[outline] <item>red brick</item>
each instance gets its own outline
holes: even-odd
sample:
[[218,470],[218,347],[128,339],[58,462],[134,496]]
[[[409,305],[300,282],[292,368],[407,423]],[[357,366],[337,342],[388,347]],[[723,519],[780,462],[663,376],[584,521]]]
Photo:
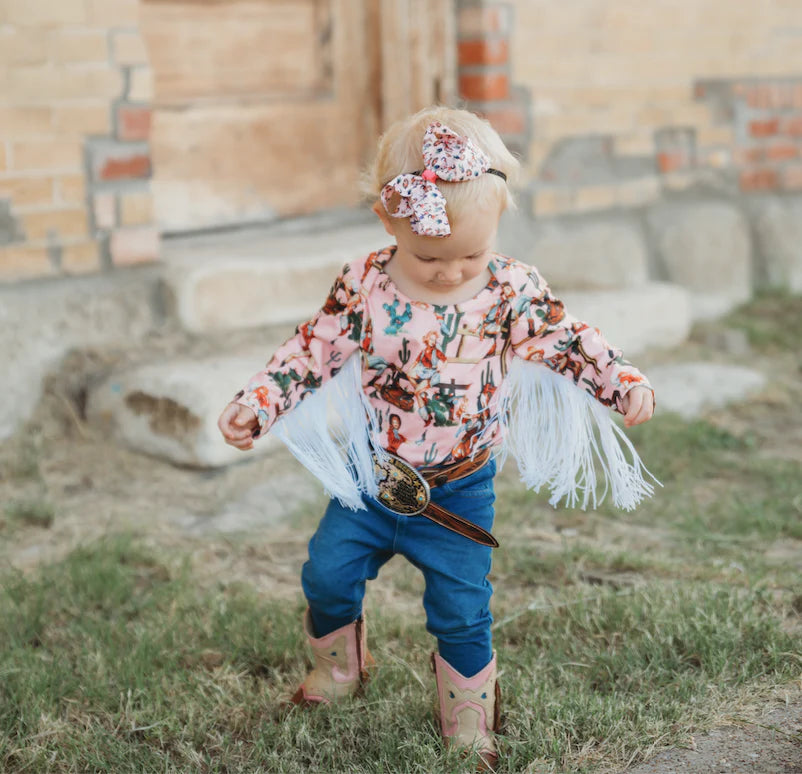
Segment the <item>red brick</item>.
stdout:
[[482,116],[488,120],[491,124],[500,134],[505,135],[523,134],[526,130],[526,115],[524,109],[520,107],[511,107],[509,108],[486,111],[482,112]]
[[789,143],[784,143],[780,144],[775,144],[770,146],[765,149],[766,158],[771,161],[785,161],[797,158],[799,154],[799,149],[796,145]]
[[763,120],[751,121],[749,125],[749,132],[752,137],[765,137],[775,135],[779,132],[779,119],[775,117],[775,118]]
[[660,172],[664,174],[691,167],[691,159],[687,152],[679,151],[664,151],[657,154],[657,162]]
[[122,105],[118,108],[117,116],[118,138],[122,140],[129,141],[147,140],[150,134],[152,111],[150,108],[142,106]]
[[486,73],[482,74],[465,74],[460,76],[459,81],[460,96],[469,100],[488,101],[506,99],[509,95],[509,81],[506,74],[496,73]]
[[795,164],[786,166],[782,170],[782,188],[785,190],[802,191],[802,164]]
[[740,177],[740,187],[742,191],[749,191],[772,190],[777,189],[779,180],[777,171],[769,168],[757,168],[742,171]]
[[458,43],[458,65],[463,66],[486,65],[500,65],[508,63],[509,47],[506,39],[480,39],[463,41]]
[[106,159],[99,171],[99,179],[106,181],[114,180],[138,178],[145,178],[150,175],[151,165],[151,160],[149,155],[145,154],[135,154],[133,155]]

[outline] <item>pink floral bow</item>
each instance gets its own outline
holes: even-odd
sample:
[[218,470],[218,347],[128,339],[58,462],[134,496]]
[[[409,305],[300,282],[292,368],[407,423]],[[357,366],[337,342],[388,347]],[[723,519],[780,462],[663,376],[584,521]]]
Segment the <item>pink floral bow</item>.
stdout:
[[[422,152],[425,168],[422,172],[402,173],[384,186],[381,192],[381,198],[385,209],[391,217],[409,217],[411,230],[417,235],[445,237],[450,235],[451,231],[446,212],[446,200],[435,183],[437,178],[447,182],[463,182],[477,177],[490,169],[489,162],[485,155],[469,138],[461,136],[436,120],[428,127],[424,136]],[[393,211],[392,202],[398,194],[400,199]]]

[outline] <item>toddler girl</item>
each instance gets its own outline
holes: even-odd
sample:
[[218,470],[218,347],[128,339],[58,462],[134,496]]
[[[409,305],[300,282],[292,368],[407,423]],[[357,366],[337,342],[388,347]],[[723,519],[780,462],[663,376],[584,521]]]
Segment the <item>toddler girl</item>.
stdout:
[[[322,482],[332,499],[311,541],[301,580],[308,606],[303,625],[314,655],[314,666],[291,701],[316,706],[356,694],[370,664],[362,602],[366,584],[396,552],[403,555],[424,573],[426,629],[438,639],[433,661],[443,738],[450,744],[479,751],[483,765],[493,766],[498,758],[494,736],[499,712],[495,654],[491,645],[490,572],[496,456],[510,451],[516,456],[524,481],[535,489],[548,484],[553,499],[583,506],[597,501],[596,468],[601,467],[616,504],[629,509],[652,490],[637,456],[607,409],[622,413],[627,427],[650,419],[654,396],[646,380],[597,330],[568,315],[534,267],[493,252],[500,215],[512,203],[509,185],[518,165],[489,124],[467,111],[433,107],[396,124],[381,138],[372,173],[375,211],[395,244],[345,264],[321,310],[295,333],[223,411],[218,424],[228,444],[250,450],[254,439],[272,429]],[[327,427],[327,404],[340,420],[336,427]]]

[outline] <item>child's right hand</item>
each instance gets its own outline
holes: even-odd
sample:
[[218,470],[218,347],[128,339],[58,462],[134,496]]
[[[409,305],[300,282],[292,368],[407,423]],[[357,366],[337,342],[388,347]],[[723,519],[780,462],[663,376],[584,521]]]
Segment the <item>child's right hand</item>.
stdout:
[[251,449],[253,445],[253,432],[259,428],[259,424],[255,414],[250,408],[234,402],[228,404],[218,419],[218,426],[227,444],[231,445],[243,451]]

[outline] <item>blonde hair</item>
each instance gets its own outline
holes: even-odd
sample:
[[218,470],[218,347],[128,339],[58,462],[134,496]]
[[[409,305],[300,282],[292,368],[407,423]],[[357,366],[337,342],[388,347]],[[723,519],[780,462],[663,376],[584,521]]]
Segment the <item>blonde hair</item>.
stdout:
[[425,108],[414,115],[392,124],[379,140],[376,157],[364,176],[363,189],[370,197],[378,197],[384,185],[400,174],[423,169],[422,147],[425,131],[433,121],[438,121],[462,136],[467,136],[488,158],[491,167],[505,173],[507,181],[494,174],[485,174],[467,182],[449,183],[437,179],[436,183],[446,200],[446,209],[449,220],[453,223],[476,209],[485,209],[497,203],[500,211],[515,206],[510,187],[515,182],[520,166],[489,122],[468,111],[440,106]]

